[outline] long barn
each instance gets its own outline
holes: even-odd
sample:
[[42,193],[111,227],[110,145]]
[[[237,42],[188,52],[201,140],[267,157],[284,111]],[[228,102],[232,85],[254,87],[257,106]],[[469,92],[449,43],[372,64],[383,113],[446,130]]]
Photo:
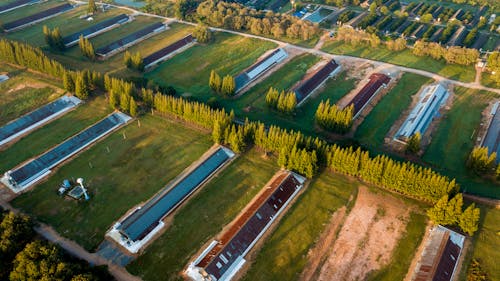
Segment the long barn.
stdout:
[[482,146],[487,147],[490,154],[496,152],[497,154],[497,163],[500,162],[500,102],[497,102],[492,109],[491,114],[493,117],[488,128],[485,138],[483,140]]
[[297,105],[300,106],[310,95],[330,78],[337,74],[341,69],[340,65],[339,65],[332,59],[326,63],[318,69],[311,75],[296,86],[291,90],[295,93],[297,100]]
[[68,3],[63,4],[40,12],[14,21],[3,24],[3,28],[5,32],[11,32],[27,27],[48,19],[54,17],[70,10],[74,8],[74,6]]
[[192,46],[195,42],[193,36],[190,34],[185,37],[167,46],[148,56],[143,59],[143,62],[146,69],[150,68],[155,65],[168,59],[178,53],[179,53]]
[[43,0],[18,0],[7,4],[0,6],[0,14],[8,12],[22,7],[38,3],[39,2]]
[[62,39],[65,47],[70,47],[77,44],[81,35],[85,38],[91,38],[114,28],[120,25],[130,21],[132,19],[126,14],[121,14],[114,17],[103,21],[98,23],[83,30],[79,31],[67,36]]
[[257,242],[298,193],[302,187],[305,179],[297,174],[286,171],[281,171],[275,176],[228,227],[224,231],[187,267],[186,274],[194,280],[199,281],[214,281],[231,280],[245,262],[245,256]]
[[131,253],[136,253],[150,241],[152,240],[154,236],[164,225],[162,220],[167,216],[181,204],[193,193],[206,182],[218,171],[226,165],[235,155],[232,151],[224,147],[220,146],[215,149],[209,150],[208,154],[204,159],[202,156],[202,162],[197,162],[186,169],[187,173],[182,173],[180,177],[171,182],[143,205],[135,209],[123,219],[112,227],[107,235],[113,239]]
[[380,73],[375,73],[369,76],[368,82],[364,86],[354,97],[347,105],[347,107],[354,105],[354,118],[356,118],[359,114],[366,106],[377,93],[391,81],[390,77],[384,74]]
[[115,112],[97,123],[79,133],[34,159],[22,164],[11,171],[6,172],[1,180],[4,184],[10,188],[13,192],[18,193],[23,191],[49,174],[54,167],[66,160],[115,130],[126,124],[132,118],[120,112]]

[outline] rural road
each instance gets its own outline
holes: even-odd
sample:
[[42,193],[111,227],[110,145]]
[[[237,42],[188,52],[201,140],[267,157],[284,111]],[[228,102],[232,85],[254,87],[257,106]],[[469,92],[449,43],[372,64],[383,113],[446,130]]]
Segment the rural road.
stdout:
[[[479,84],[478,77],[479,73],[476,73],[476,77],[474,82],[463,82],[447,78],[435,73],[423,70],[406,67],[384,62],[359,57],[344,55],[336,55],[325,52],[319,49],[323,42],[320,40],[317,45],[313,48],[302,47],[278,40],[261,36],[241,32],[220,28],[211,27],[211,30],[229,33],[246,37],[258,39],[273,42],[279,45],[297,49],[303,52],[334,59],[340,62],[348,60],[352,62],[365,63],[370,63],[380,69],[386,69],[391,72],[396,71],[400,71],[412,73],[431,78],[447,85],[455,85],[468,88],[494,92],[500,95],[500,89],[487,87]],[[107,4],[113,7],[124,9],[130,11],[134,14],[164,19],[168,22],[175,22],[192,25],[196,25],[196,23],[189,22],[172,18],[142,12],[130,7],[112,4]],[[75,3],[85,4],[88,2],[76,0]]]

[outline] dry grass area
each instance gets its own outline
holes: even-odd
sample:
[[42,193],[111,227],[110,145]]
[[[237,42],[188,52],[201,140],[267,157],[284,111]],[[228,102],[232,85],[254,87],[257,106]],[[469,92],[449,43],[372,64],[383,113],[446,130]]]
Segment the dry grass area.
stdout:
[[[355,205],[347,217],[319,273],[317,280],[365,280],[370,272],[379,270],[390,263],[392,254],[404,232],[409,219],[410,210],[404,202],[390,195],[370,192],[367,187],[360,187]],[[336,237],[328,236],[329,240]]]

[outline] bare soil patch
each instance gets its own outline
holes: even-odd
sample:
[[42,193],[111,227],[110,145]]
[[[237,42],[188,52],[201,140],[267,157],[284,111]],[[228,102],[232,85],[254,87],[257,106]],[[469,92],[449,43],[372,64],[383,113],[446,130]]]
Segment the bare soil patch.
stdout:
[[327,259],[321,269],[318,280],[364,280],[369,272],[383,268],[390,262],[393,251],[406,228],[409,216],[410,210],[404,202],[390,195],[370,192],[367,187],[360,187],[355,205],[345,221]]

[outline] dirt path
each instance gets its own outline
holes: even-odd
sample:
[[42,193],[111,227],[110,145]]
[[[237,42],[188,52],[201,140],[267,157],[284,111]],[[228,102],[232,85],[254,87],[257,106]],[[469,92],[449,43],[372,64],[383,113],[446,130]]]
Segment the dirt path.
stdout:
[[322,267],[318,280],[330,281],[331,280],[361,280],[365,279],[368,273],[378,270],[389,263],[391,259],[393,251],[406,228],[407,223],[410,211],[404,202],[390,195],[372,193],[365,187],[360,187],[357,199],[353,209],[349,214],[331,250],[330,255]]
[[344,206],[333,214],[328,226],[327,225],[325,233],[323,233],[315,247],[309,251],[308,256],[308,262],[303,271],[299,279],[299,280],[304,281],[315,280],[317,276],[315,276],[326,256],[333,243],[335,240],[338,230],[345,218],[346,212],[346,207]]

